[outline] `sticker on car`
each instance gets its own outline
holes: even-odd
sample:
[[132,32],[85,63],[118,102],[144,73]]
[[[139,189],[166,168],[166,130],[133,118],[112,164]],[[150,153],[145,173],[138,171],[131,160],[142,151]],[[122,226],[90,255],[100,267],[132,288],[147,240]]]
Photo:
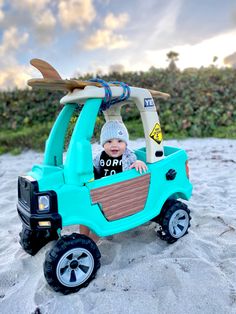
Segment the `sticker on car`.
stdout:
[[151,132],[149,135],[150,137],[151,138],[156,142],[159,144],[161,143],[163,138],[162,135],[161,127],[159,123],[156,123]]
[[155,103],[154,105],[154,102],[152,98],[144,98],[144,107],[147,108],[154,107]]

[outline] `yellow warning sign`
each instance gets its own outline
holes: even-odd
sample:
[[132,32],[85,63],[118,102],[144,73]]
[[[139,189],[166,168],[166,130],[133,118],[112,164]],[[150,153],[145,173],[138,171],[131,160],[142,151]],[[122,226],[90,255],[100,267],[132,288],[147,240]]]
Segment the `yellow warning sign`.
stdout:
[[162,138],[162,133],[161,128],[159,123],[156,123],[153,129],[149,135],[153,140],[159,144],[162,142],[163,136]]

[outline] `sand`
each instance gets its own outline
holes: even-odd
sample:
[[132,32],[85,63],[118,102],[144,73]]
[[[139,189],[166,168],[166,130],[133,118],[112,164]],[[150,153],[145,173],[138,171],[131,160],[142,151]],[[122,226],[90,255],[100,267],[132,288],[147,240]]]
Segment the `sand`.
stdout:
[[[0,297],[0,313],[56,313],[60,314],[65,313],[127,314],[162,313],[174,314],[179,313],[205,313],[209,314],[236,313],[236,140],[210,139],[190,139],[178,141],[166,141],[166,144],[181,147],[187,150],[189,156],[190,176],[194,187],[192,199],[188,202],[192,217],[191,226],[188,234],[171,245],[159,239],[156,235],[156,223],[149,223],[134,229],[101,241],[99,246],[102,256],[101,261],[102,265],[97,274],[96,279],[92,281],[88,287],[70,295],[65,296],[55,292],[47,285],[43,273],[43,264],[46,251],[51,247],[52,243],[48,244],[33,257],[25,253],[18,242],[21,223],[16,212],[17,192],[17,176],[28,172],[32,165],[42,161],[43,155],[32,151],[25,152],[18,156],[12,156],[8,154],[0,156]],[[143,139],[131,143],[132,148],[143,146]],[[94,144],[94,150],[97,151],[98,145]]]

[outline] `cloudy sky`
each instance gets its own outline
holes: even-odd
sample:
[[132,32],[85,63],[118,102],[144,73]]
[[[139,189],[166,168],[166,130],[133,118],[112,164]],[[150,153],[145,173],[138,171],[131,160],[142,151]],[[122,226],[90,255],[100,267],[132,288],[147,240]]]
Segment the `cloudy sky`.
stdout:
[[148,70],[151,66],[160,67],[167,67],[166,55],[171,49],[179,53],[179,60],[177,64],[179,68],[207,66],[211,64],[214,56],[218,57],[216,64],[223,67],[225,57],[230,56],[226,61],[231,62],[236,58],[236,0],[230,0],[72,0],[0,0],[0,89],[7,89],[14,86],[25,87],[27,79],[41,76],[28,64],[31,58],[41,58],[52,64],[59,72],[63,78],[71,78],[77,73],[94,73],[98,70],[105,72],[118,67],[128,70]]

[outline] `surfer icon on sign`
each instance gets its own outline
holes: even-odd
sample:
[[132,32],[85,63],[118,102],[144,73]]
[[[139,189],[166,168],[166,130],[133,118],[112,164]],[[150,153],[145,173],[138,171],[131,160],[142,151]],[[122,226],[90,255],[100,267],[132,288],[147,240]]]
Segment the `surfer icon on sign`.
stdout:
[[153,140],[159,144],[162,142],[163,136],[162,138],[162,133],[161,128],[159,123],[156,123],[150,134],[149,133],[150,138],[154,139]]

